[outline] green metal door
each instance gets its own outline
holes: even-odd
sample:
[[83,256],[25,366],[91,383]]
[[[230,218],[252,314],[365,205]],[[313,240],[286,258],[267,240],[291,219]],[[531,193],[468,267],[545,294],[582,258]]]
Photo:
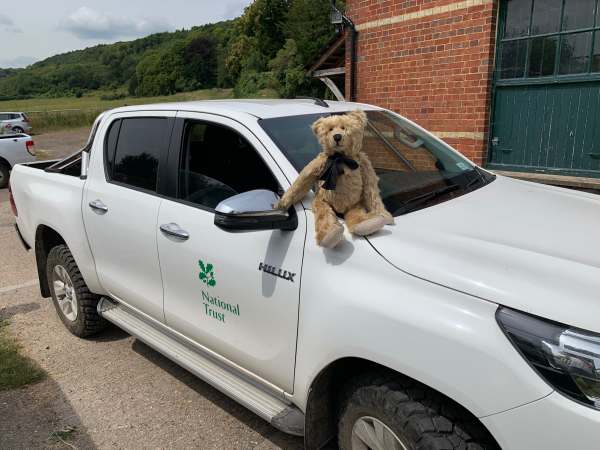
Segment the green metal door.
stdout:
[[600,9],[599,0],[505,0],[501,3],[499,39],[494,87],[493,109],[488,167],[500,170],[529,171],[600,177]]

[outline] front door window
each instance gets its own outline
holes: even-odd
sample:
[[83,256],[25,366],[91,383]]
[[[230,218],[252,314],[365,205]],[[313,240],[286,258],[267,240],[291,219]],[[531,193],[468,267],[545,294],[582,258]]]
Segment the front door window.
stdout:
[[224,199],[240,193],[256,189],[265,189],[275,192],[279,190],[278,183],[265,163],[244,137],[232,129],[222,125],[205,122],[190,121],[186,124],[179,171],[178,198],[202,207],[212,210]]

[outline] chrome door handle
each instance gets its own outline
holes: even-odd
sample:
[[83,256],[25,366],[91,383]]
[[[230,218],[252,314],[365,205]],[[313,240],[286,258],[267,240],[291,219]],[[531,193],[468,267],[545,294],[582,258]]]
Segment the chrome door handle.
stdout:
[[108,208],[101,200],[97,199],[98,200],[91,201],[89,204],[90,208],[95,212],[99,214],[103,214],[107,212],[108,212]]
[[174,237],[181,240],[187,240],[190,236],[188,232],[184,230],[175,223],[164,224],[160,225],[160,229],[163,234]]

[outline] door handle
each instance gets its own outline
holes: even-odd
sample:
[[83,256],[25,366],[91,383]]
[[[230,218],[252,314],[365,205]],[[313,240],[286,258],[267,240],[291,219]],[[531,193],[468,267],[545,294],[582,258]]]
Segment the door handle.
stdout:
[[95,212],[99,214],[104,214],[108,212],[108,208],[101,200],[97,199],[98,200],[91,201],[89,204],[90,208]]
[[181,228],[178,224],[174,223],[164,224],[160,225],[160,229],[163,234],[174,237],[181,240],[186,240],[190,237],[189,233]]

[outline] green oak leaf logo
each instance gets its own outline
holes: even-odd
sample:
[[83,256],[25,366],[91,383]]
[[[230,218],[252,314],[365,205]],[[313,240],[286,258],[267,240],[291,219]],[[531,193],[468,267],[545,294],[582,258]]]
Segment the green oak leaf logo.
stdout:
[[200,269],[199,277],[202,282],[212,287],[216,285],[216,282],[213,269],[213,265],[209,263],[205,263],[200,259],[198,262]]

